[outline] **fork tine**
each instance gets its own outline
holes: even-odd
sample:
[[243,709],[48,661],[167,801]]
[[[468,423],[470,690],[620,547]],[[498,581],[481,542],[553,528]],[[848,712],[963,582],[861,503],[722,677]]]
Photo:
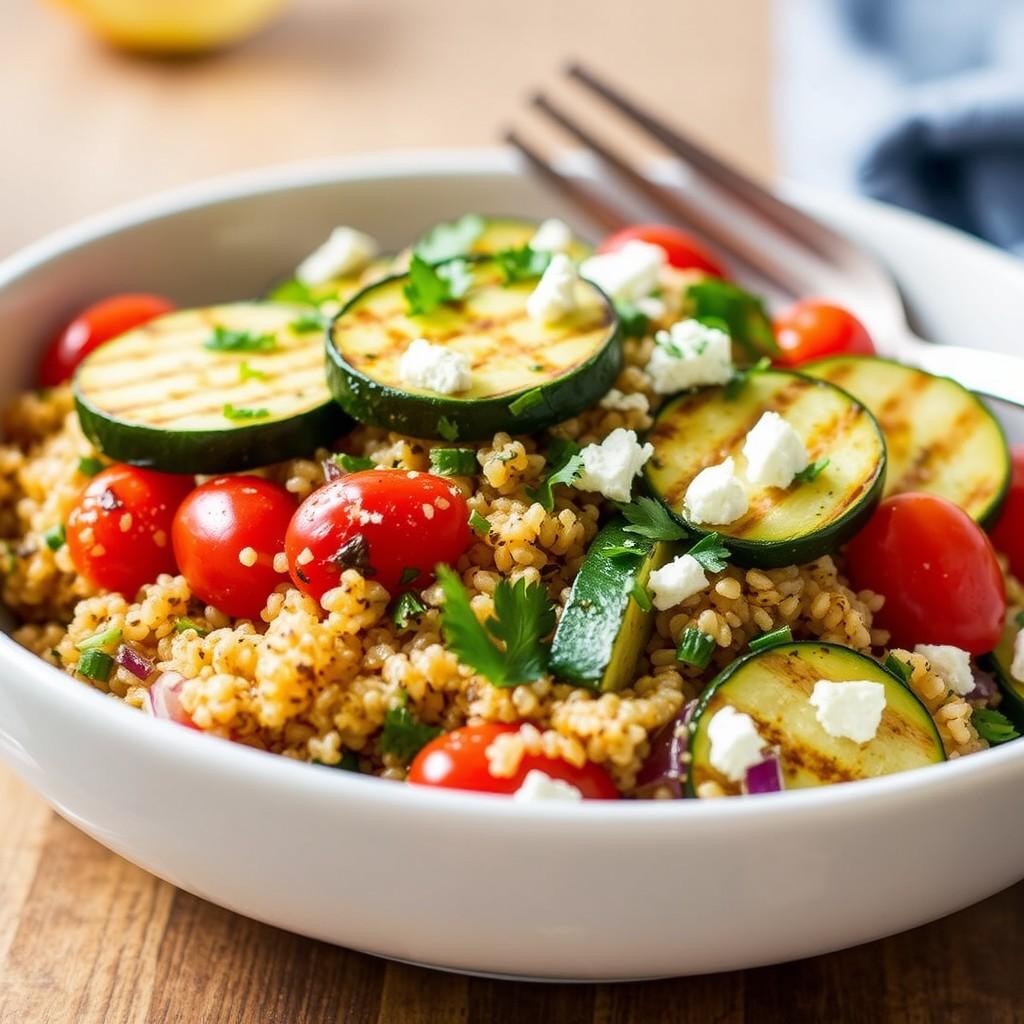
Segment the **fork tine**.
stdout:
[[783,201],[729,164],[724,162],[689,138],[643,109],[581,64],[572,62],[565,72],[621,113],[698,171],[715,185],[729,192],[760,213],[765,220],[790,234],[823,258],[831,259],[833,235],[829,229]]
[[533,98],[534,105],[552,120],[597,155],[634,189],[671,216],[693,227],[729,255],[757,271],[761,276],[786,292],[798,295],[805,290],[804,278],[791,272],[788,262],[780,260],[777,249],[753,242],[751,234],[734,227],[718,217],[709,216],[697,203],[657,183],[640,173],[625,159],[572,118],[542,93]]

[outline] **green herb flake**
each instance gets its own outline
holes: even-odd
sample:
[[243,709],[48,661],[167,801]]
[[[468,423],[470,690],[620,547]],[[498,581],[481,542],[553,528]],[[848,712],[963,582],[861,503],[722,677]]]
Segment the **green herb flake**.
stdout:
[[653,611],[653,604],[649,595],[644,587],[639,581],[635,581],[632,586],[629,592],[629,596],[640,608],[643,612],[647,613]]
[[794,481],[802,483],[813,482],[824,470],[829,465],[830,461],[829,457],[824,457],[811,463],[803,470],[795,474]]
[[488,519],[475,510],[471,510],[468,522],[470,527],[478,535],[482,537],[487,537],[491,529]]
[[459,437],[459,428],[457,424],[449,418],[445,416],[441,416],[437,422],[437,430],[441,437],[449,441],[453,442]]
[[431,468],[432,472],[445,476],[470,476],[475,474],[479,468],[476,451],[472,449],[450,448],[432,448],[429,454]]
[[[416,619],[426,611],[425,606],[415,593],[407,590],[398,597],[393,614],[393,620],[398,629],[405,629],[411,621]],[[414,569],[415,574],[419,576],[419,571]]]
[[112,647],[121,641],[122,635],[122,629],[111,627],[99,633],[95,634],[76,643],[77,649],[81,651],[98,650]]
[[650,318],[631,303],[624,301],[619,301],[614,304],[624,339],[640,339],[645,337],[649,332],[651,324]]
[[486,222],[480,215],[470,213],[466,214],[454,221],[441,223],[432,228],[414,245],[414,255],[429,263],[437,263],[470,253],[474,244],[486,230]]
[[535,388],[522,394],[508,405],[509,412],[514,416],[518,416],[537,405],[543,401],[543,393],[541,388]]
[[357,774],[361,773],[358,757],[354,751],[346,749],[336,767],[341,770],[352,772]]
[[223,407],[222,414],[226,419],[234,421],[254,420],[267,418],[271,415],[269,409],[265,408],[252,408],[236,407],[230,403],[226,403]]
[[971,721],[977,730],[980,736],[992,745],[998,745],[1019,738],[1021,734],[1015,726],[1004,714],[997,710],[988,708],[975,708],[972,713]]
[[293,333],[299,334],[317,332],[323,330],[325,326],[325,321],[321,316],[315,313],[310,313],[299,317],[289,325]]
[[429,314],[445,303],[456,301],[465,295],[472,283],[472,275],[465,260],[455,260],[436,266],[413,254],[408,273],[408,281],[403,290],[409,315],[415,316]]
[[676,653],[676,657],[679,662],[692,666],[700,670],[707,668],[716,645],[715,638],[695,627],[687,627],[681,634]]
[[739,397],[752,375],[762,372],[770,368],[772,362],[766,357],[762,357],[753,365],[736,370],[732,377],[724,386],[723,395],[727,400],[734,400]]
[[520,247],[502,250],[494,254],[494,258],[498,265],[506,285],[536,279],[543,275],[552,260],[551,252],[535,250],[526,244]]
[[239,363],[239,381],[244,382],[251,379],[264,380],[267,376],[266,372],[253,367],[246,361],[244,360]]
[[293,278],[283,282],[272,290],[269,297],[272,301],[292,304],[314,306],[319,305],[319,301],[309,287],[298,280]]
[[716,573],[724,571],[731,556],[727,547],[722,543],[720,534],[712,531],[699,540],[687,553],[697,561],[705,571]]
[[78,662],[77,669],[79,673],[87,678],[97,681],[104,682],[108,681],[114,667],[114,659],[108,654],[97,649],[89,649],[84,651]]
[[336,465],[347,473],[357,472],[372,469],[376,466],[372,459],[365,457],[357,456],[342,452],[343,453],[335,453],[332,458]]
[[437,578],[445,598],[441,614],[443,636],[448,646],[460,661],[499,687],[510,687],[540,679],[547,671],[548,645],[542,641],[555,627],[555,610],[542,584],[528,584],[524,578],[513,584],[504,579],[499,582],[494,593],[494,616],[481,625],[472,609],[467,592],[457,574],[447,566],[438,565]]
[[203,347],[210,351],[230,353],[245,352],[267,352],[272,351],[278,346],[275,337],[270,334],[254,334],[248,331],[236,331],[217,325],[213,330],[211,337],[205,342]]
[[400,581],[400,586],[407,586],[419,578],[421,574],[421,570],[417,567],[405,567],[402,571]]
[[189,618],[183,617],[176,619],[174,625],[175,632],[179,633],[183,633],[191,630],[196,632],[199,637],[204,637],[208,635],[210,631]]
[[908,687],[912,673],[912,667],[891,653],[886,656],[883,668],[898,679],[904,685]]
[[646,496],[642,496],[630,504],[618,506],[629,524],[624,528],[626,532],[635,534],[657,541],[681,540],[687,536],[686,532],[674,519],[661,503],[654,499]]
[[764,633],[750,641],[749,646],[750,650],[756,652],[765,650],[772,647],[791,642],[793,638],[792,629],[786,625]]
[[66,542],[66,532],[64,524],[58,524],[47,531],[43,536],[46,546],[52,551],[57,552]]
[[555,503],[553,489],[555,485],[571,485],[583,471],[583,458],[578,445],[560,438],[554,438],[546,456],[548,465],[555,467],[536,488],[527,488],[528,495],[543,506],[546,511],[553,512]]
[[406,705],[408,697],[403,693],[405,700],[400,706],[388,709],[380,737],[380,748],[383,753],[391,754],[403,763],[411,761],[427,743],[443,733],[443,729],[423,723]]
[[1014,621],[1016,626],[1020,629],[1024,629],[1024,610],[1017,612],[1014,617]]
[[686,311],[694,319],[719,329],[724,324],[731,339],[746,349],[752,358],[778,354],[779,350],[768,314],[761,299],[732,283],[716,278],[709,277],[689,286],[685,294]]
[[78,473],[89,478],[94,477],[104,469],[104,463],[98,458],[86,456],[79,459],[77,469]]

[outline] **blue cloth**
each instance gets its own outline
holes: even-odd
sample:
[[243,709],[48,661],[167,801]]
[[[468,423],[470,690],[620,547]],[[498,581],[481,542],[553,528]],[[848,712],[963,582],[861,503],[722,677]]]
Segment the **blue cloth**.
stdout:
[[1024,4],[1010,0],[785,0],[781,28],[783,83],[779,113],[785,171],[795,177],[857,187],[868,195],[938,218],[1024,256]]

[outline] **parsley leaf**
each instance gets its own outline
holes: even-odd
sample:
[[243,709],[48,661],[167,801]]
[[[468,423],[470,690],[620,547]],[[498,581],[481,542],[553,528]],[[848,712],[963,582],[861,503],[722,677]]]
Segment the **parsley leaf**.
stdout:
[[981,737],[993,745],[998,745],[1019,738],[1021,734],[1012,722],[998,710],[987,708],[975,708],[972,713],[971,720]]
[[795,474],[794,480],[802,483],[813,482],[830,463],[830,459],[826,456],[811,463],[803,470]]
[[272,290],[269,297],[272,301],[302,305],[317,306],[319,303],[312,290],[297,279],[293,278],[281,283]]
[[408,697],[403,690],[403,704],[388,710],[380,736],[380,748],[382,752],[392,754],[404,763],[410,761],[429,742],[443,733],[443,729],[423,723],[407,706]]
[[641,496],[631,504],[618,506],[620,510],[630,525],[624,527],[625,531],[657,541],[667,541],[683,539],[687,536],[686,532],[673,518],[660,502],[647,496]]
[[471,511],[468,522],[470,527],[478,535],[484,537],[489,535],[491,527],[488,519],[475,510]]
[[238,331],[225,328],[218,324],[213,330],[213,334],[203,345],[207,350],[221,352],[266,352],[274,350],[277,346],[276,338],[270,334],[254,334],[248,331]]
[[449,441],[455,441],[459,435],[459,429],[457,424],[452,420],[445,416],[441,416],[437,422],[437,430],[441,437]]
[[[398,628],[403,629],[407,627],[410,621],[419,617],[426,610],[424,605],[417,595],[409,590],[399,595],[393,614],[393,620]],[[419,575],[418,569],[414,572]]]
[[550,252],[534,250],[527,243],[521,247],[505,249],[495,253],[494,258],[502,273],[505,285],[535,279],[543,275],[551,261],[552,256]]
[[684,297],[691,318],[721,329],[723,322],[731,339],[746,349],[753,359],[765,354],[774,355],[779,352],[770,319],[760,298],[729,282],[715,278],[706,278],[689,286]]
[[222,411],[222,415],[226,418],[233,421],[244,420],[262,419],[270,416],[270,409],[262,408],[252,408],[236,407],[230,403],[226,403],[223,407]]
[[522,394],[508,405],[508,410],[513,416],[518,416],[543,401],[543,394],[542,389],[538,387],[526,392]]
[[618,301],[614,304],[624,338],[642,338],[646,336],[650,327],[650,318],[630,303],[625,301]]
[[791,642],[793,639],[792,631],[788,624],[768,632],[763,633],[749,642],[749,649],[754,652],[761,651],[782,644]]
[[438,265],[430,263],[414,254],[408,272],[408,281],[403,290],[410,315],[427,315],[445,303],[457,300],[464,296],[474,281],[465,260],[454,260]]
[[310,313],[299,317],[289,325],[291,329],[295,333],[309,333],[321,330],[325,327],[325,323],[324,318],[315,313]]
[[715,531],[706,535],[686,552],[692,557],[708,572],[716,573],[724,570],[730,557],[730,552],[721,542],[721,535]]
[[438,263],[454,257],[467,254],[486,229],[486,222],[481,216],[469,213],[454,221],[439,223],[425,234],[414,246],[414,255],[427,263]]
[[554,508],[554,498],[553,487],[558,484],[571,485],[583,471],[583,460],[578,444],[555,437],[547,454],[548,464],[554,467],[545,479],[535,488],[527,488],[529,496],[540,504],[550,513]]
[[348,453],[341,452],[333,454],[332,459],[339,468],[349,473],[376,468],[376,465],[371,458],[352,455]]
[[267,374],[263,371],[253,367],[246,361],[244,360],[239,363],[239,380],[243,382],[250,379],[257,379],[259,380],[266,379]]
[[479,467],[475,450],[471,449],[449,448],[432,448],[429,454],[431,471],[443,476],[470,476],[475,474]]
[[[555,624],[554,608],[543,586],[539,584],[528,584],[524,578],[511,585],[506,579],[499,582],[494,593],[494,615],[482,626],[471,607],[467,593],[457,574],[447,566],[441,565],[437,569],[437,579],[445,596],[441,617],[445,641],[461,662],[485,677],[495,686],[509,687],[541,678],[547,669],[548,646],[540,639],[551,632]],[[504,649],[497,645],[492,637],[504,643]]]
[[687,627],[681,635],[677,648],[676,657],[679,662],[693,666],[701,670],[705,669],[709,663],[716,645],[715,638],[695,627]]

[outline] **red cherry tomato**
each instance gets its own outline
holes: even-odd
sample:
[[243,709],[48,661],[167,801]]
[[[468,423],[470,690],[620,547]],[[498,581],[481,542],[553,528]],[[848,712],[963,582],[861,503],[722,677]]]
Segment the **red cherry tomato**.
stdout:
[[67,543],[75,568],[96,586],[133,597],[143,584],[154,581],[159,574],[176,572],[176,565],[171,540],[172,525],[176,509],[195,485],[192,477],[161,473],[123,464],[114,464],[96,475],[83,492],[69,517],[66,528]]
[[445,788],[502,794],[511,794],[518,790],[530,770],[540,770],[552,778],[561,780],[579,789],[585,799],[618,799],[619,792],[605,768],[590,761],[578,768],[561,759],[526,754],[514,776],[501,779],[490,774],[486,754],[487,748],[498,735],[517,731],[518,725],[502,724],[482,724],[462,727],[432,740],[418,753],[409,770],[408,781],[415,784]]
[[286,547],[291,575],[297,587],[318,600],[336,584],[343,569],[354,567],[383,585],[393,596],[407,588],[421,588],[432,580],[434,567],[439,563],[453,564],[471,544],[472,536],[468,525],[469,509],[459,491],[448,481],[432,474],[391,470],[370,470],[353,473],[328,483],[308,497],[297,511],[287,532]]
[[726,278],[727,274],[721,263],[693,236],[672,226],[653,224],[641,224],[624,228],[605,238],[598,247],[598,252],[603,253],[616,251],[632,240],[638,240],[661,247],[665,252],[668,263],[678,269],[697,269],[719,278]]
[[818,299],[807,299],[796,302],[774,320],[774,331],[781,353],[775,360],[782,365],[794,366],[814,359],[841,354],[874,355],[876,350],[868,332],[858,319],[845,309]]
[[173,310],[173,304],[160,296],[139,293],[118,295],[100,301],[88,307],[67,324],[51,343],[41,362],[39,377],[41,387],[51,387],[67,381],[85,356],[107,341]]
[[1020,579],[1024,579],[1024,445],[1016,445],[1011,449],[1012,465],[1012,475],[1009,491],[999,519],[990,534],[994,547],[1008,558],[1012,572]]
[[984,532],[962,509],[945,499],[925,493],[907,493],[885,499],[864,528],[846,548],[848,574],[856,589],[869,589],[885,595],[886,601],[878,617],[878,625],[889,630],[895,645],[911,648],[917,643],[954,645],[977,655],[991,650],[1000,639],[1007,608],[1003,578],[992,545]]
[[173,526],[173,546],[178,565],[193,594],[230,616],[257,620],[270,593],[287,578],[273,569],[275,554],[283,552],[288,525],[296,509],[295,499],[282,487],[264,479],[246,476],[228,476],[213,479],[196,488],[179,507]]

